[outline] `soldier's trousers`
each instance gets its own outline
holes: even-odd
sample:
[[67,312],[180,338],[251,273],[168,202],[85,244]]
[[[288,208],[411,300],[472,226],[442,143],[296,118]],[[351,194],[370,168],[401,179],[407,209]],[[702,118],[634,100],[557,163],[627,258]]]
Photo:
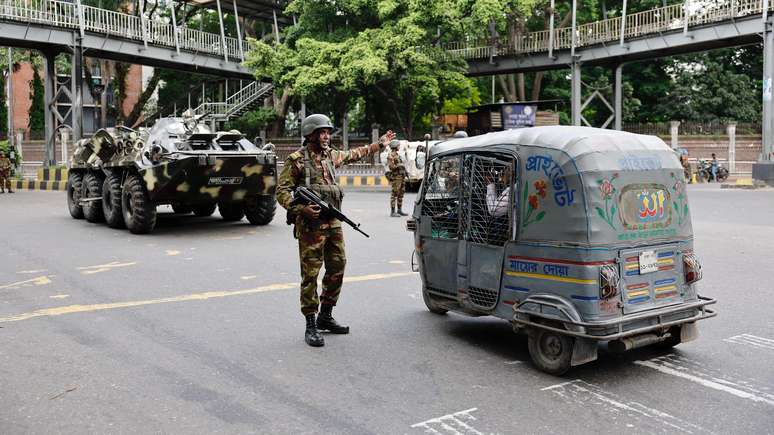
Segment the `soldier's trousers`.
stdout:
[[0,188],[5,189],[9,191],[11,190],[11,182],[10,175],[7,175],[3,173],[1,174],[0,175]]
[[405,193],[405,177],[394,177],[391,181],[392,193],[391,191],[390,204],[391,208],[402,209],[403,198]]
[[[301,287],[300,295],[301,311],[304,316],[317,313],[320,303],[336,305],[340,293],[346,263],[345,248],[342,227],[300,232],[298,236],[301,273]],[[325,273],[322,280],[322,292],[319,298],[317,291],[317,279],[323,263],[325,267]]]

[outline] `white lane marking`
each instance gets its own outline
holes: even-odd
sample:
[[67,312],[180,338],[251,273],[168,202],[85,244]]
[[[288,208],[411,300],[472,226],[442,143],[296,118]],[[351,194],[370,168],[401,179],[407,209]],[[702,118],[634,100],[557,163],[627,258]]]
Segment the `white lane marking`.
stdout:
[[541,391],[550,391],[568,402],[574,402],[587,407],[590,403],[602,405],[596,408],[615,414],[623,413],[632,420],[628,422],[621,422],[629,428],[636,427],[646,431],[672,432],[679,431],[685,433],[693,433],[698,432],[711,433],[711,431],[654,408],[652,408],[635,401],[626,401],[612,393],[604,390],[598,386],[578,379],[566,382],[543,388]]
[[63,294],[57,294],[59,295],[55,295],[49,296],[49,298],[54,299],[62,299],[67,298],[71,295]]
[[510,365],[516,365],[521,364],[524,362],[519,360],[515,360],[513,361],[506,361],[505,364]]
[[741,334],[723,340],[723,341],[732,343],[748,345],[753,347],[774,350],[774,340],[769,339],[762,337],[757,336],[750,334]]
[[16,272],[18,274],[32,274],[41,273],[46,271],[46,269],[42,269],[38,270],[24,270]]
[[241,276],[240,279],[243,280],[249,280],[257,278],[257,275],[249,275],[247,276]]
[[405,261],[397,260],[391,260],[387,262],[390,264],[406,264],[406,262]]
[[48,276],[42,276],[30,279],[16,282],[0,286],[0,290],[9,289],[16,289],[24,287],[39,286],[46,285],[52,283]]
[[[435,418],[411,425],[411,428],[423,429],[425,433],[434,434],[441,434],[464,435],[468,434],[475,435],[484,435],[474,428],[469,422],[478,420],[470,413],[477,411],[477,407],[465,410]],[[467,424],[463,419],[468,421]]]
[[87,266],[79,267],[76,269],[81,270],[81,274],[88,275],[109,271],[115,268],[132,266],[137,264],[136,262],[120,263],[116,261],[101,265]]
[[734,382],[730,380],[717,377],[701,371],[692,369],[686,365],[682,364],[683,360],[667,357],[660,357],[645,361],[635,361],[635,364],[653,369],[663,373],[682,378],[706,387],[731,394],[738,397],[774,406],[774,395],[763,392],[745,382]]
[[180,254],[180,251],[178,250],[166,250],[166,255],[169,256],[176,256]]

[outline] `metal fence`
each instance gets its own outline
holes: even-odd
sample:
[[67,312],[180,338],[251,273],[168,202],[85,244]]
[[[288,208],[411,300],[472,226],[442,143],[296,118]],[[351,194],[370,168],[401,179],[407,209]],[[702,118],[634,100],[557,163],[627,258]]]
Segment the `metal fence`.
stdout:
[[[626,15],[624,27],[624,38],[628,39],[723,21],[763,13],[763,0],[729,0],[707,3],[687,2]],[[549,30],[521,34],[500,40],[486,39],[472,39],[464,41],[441,44],[448,53],[468,59],[481,59],[493,56],[504,56],[548,51],[551,40]],[[617,42],[621,36],[622,17],[617,17],[576,26],[575,47],[582,47],[607,42]],[[572,28],[566,27],[554,29],[553,49],[569,49],[573,46]],[[774,2],[769,2],[769,10],[774,9]]]
[[[728,122],[717,121],[697,122],[690,122],[681,122],[678,129],[678,135],[683,136],[723,136],[727,135]],[[634,123],[624,124],[622,129],[628,132],[660,136],[671,136],[669,121],[660,123]],[[761,135],[762,127],[761,123],[736,123],[736,135]]]
[[225,48],[220,35],[188,28],[184,26],[174,26],[165,18],[134,15],[84,5],[79,9],[76,3],[53,0],[0,0],[0,20],[49,25],[113,36],[140,41],[145,41],[149,44],[214,55],[224,56],[224,50],[230,60],[239,61],[243,60],[243,52],[247,52],[250,48],[248,41],[242,41],[242,50],[239,50],[239,39],[230,37],[225,37]]

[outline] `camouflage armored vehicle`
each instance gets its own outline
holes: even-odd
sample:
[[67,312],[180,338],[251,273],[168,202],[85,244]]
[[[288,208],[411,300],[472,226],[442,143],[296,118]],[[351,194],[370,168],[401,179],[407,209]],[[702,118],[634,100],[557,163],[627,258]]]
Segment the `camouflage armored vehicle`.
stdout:
[[101,129],[90,138],[79,141],[71,160],[67,189],[67,200],[70,213],[76,219],[84,218],[91,222],[105,222],[112,228],[127,228],[134,234],[150,233],[156,224],[156,206],[170,204],[176,213],[193,213],[197,216],[211,216],[217,207],[224,221],[238,221],[245,217],[254,225],[266,225],[272,220],[276,209],[275,190],[277,178],[276,156],[272,149],[259,149],[236,130],[226,131],[213,131],[194,117],[185,113],[183,118],[175,117],[160,119],[149,130],[137,131],[124,127]]

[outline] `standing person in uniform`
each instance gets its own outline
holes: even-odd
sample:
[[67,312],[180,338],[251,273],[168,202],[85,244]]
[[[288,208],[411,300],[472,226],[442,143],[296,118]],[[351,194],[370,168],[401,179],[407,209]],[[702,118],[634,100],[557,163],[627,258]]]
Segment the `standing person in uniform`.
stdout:
[[[333,318],[332,311],[338,300],[341,288],[346,260],[343,233],[340,220],[334,219],[320,219],[320,207],[313,205],[292,205],[294,190],[300,186],[305,186],[340,211],[343,193],[336,183],[335,168],[354,162],[377,152],[394,138],[394,133],[388,131],[377,143],[345,151],[334,150],[329,147],[333,127],[328,117],[321,114],[313,114],[302,121],[301,128],[304,141],[301,148],[288,156],[279,178],[276,194],[279,204],[288,210],[288,222],[295,223],[294,236],[298,239],[301,276],[300,295],[301,311],[306,320],[305,340],[308,345],[317,347],[325,345],[320,330],[338,334],[347,334],[350,327],[341,325]],[[326,267],[322,281],[322,293],[318,298],[317,279],[323,263]]]
[[402,210],[403,199],[405,192],[405,180],[407,173],[405,164],[398,153],[399,144],[399,140],[392,140],[389,145],[390,151],[387,158],[390,176],[389,179],[392,187],[390,200],[391,210],[390,217],[395,217],[408,216]]
[[6,156],[4,151],[0,151],[0,193],[5,193],[5,189],[6,187],[9,193],[14,193],[11,187],[11,183],[10,179],[11,175],[12,163]]

